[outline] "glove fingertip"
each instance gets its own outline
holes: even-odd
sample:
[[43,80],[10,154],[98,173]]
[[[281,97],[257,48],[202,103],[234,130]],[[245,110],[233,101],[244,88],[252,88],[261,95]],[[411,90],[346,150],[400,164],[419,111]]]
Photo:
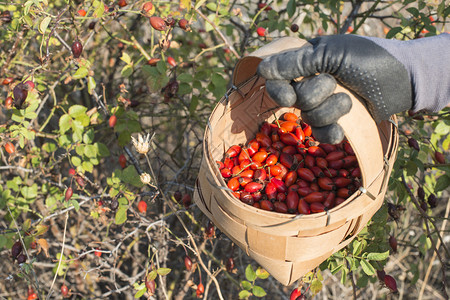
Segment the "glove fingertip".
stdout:
[[322,127],[312,127],[312,132],[315,139],[322,143],[335,144],[342,142],[345,137],[344,131],[343,130],[341,126],[336,123],[335,123]]
[[257,74],[262,77],[268,79],[270,79],[275,78],[278,73],[276,70],[274,57],[272,56],[273,57],[268,57],[262,60],[259,64],[257,68]]
[[296,102],[297,98],[296,94],[293,88],[288,81],[282,80],[266,80],[266,90],[271,98],[278,104],[283,107],[289,107],[293,106]]

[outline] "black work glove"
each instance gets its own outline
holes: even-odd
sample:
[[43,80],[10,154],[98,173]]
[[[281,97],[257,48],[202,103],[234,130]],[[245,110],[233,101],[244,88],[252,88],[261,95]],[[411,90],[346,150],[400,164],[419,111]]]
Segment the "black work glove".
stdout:
[[[266,88],[269,94],[279,105],[288,107],[295,106],[302,110],[302,117],[304,121],[311,125],[315,138],[321,142],[334,144],[340,142],[345,137],[342,128],[336,123],[340,117],[348,113],[351,108],[351,101],[349,96],[344,93],[333,94],[336,84],[336,79],[341,84],[354,92],[363,99],[368,110],[376,121],[387,119],[393,114],[410,109],[413,105],[413,91],[411,81],[405,66],[387,51],[370,40],[356,35],[336,35],[316,38],[308,42],[312,45],[305,46],[298,50],[282,53],[265,58],[259,65],[258,70],[259,75],[267,79]],[[291,81],[301,76],[310,77],[299,82]]]

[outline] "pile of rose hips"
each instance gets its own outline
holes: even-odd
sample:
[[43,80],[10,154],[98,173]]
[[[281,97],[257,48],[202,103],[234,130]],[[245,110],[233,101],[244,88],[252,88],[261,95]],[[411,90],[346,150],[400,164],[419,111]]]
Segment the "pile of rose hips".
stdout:
[[266,210],[294,214],[308,214],[321,212],[334,207],[342,203],[361,186],[361,173],[356,156],[348,141],[335,145],[316,142],[312,134],[311,127],[300,119],[293,113],[285,113],[282,119],[277,119],[272,123],[264,122],[256,136],[245,145],[233,145],[226,152],[222,161],[216,161],[222,176],[236,198],[249,205]]

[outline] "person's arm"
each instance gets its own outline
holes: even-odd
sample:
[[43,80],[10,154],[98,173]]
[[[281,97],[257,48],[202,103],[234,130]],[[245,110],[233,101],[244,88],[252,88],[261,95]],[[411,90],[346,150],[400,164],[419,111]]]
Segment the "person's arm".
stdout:
[[[405,42],[352,35],[341,35],[321,37],[311,40],[310,45],[297,50],[268,57],[261,62],[258,68],[258,73],[267,79],[266,88],[271,97],[282,106],[296,106],[302,110],[302,116],[313,128],[313,133],[319,141],[330,143],[340,142],[344,137],[342,129],[336,122],[343,115],[350,111],[351,102],[347,94],[333,94],[336,80],[359,95],[376,121],[387,119],[390,115],[410,109],[417,110],[426,109],[437,112],[450,102],[450,74],[448,66],[450,62],[450,34],[443,34],[438,36]],[[300,76],[311,77],[298,83],[291,80]]]
[[365,37],[385,49],[404,65],[407,71],[414,89],[413,100],[414,104],[411,109],[415,112],[422,110],[436,112],[440,110],[450,103],[450,34],[445,33],[437,36],[406,41],[388,40],[380,38]]

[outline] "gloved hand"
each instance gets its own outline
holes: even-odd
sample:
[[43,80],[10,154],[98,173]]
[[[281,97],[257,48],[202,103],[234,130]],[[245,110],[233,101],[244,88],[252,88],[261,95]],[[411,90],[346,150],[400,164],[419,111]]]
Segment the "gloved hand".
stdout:
[[[333,94],[337,80],[344,86],[353,91],[363,99],[368,110],[376,121],[388,119],[390,115],[407,110],[413,107],[413,88],[409,74],[405,66],[385,49],[369,39],[354,35],[336,35],[316,38],[308,42],[312,45],[305,46],[298,50],[283,53],[266,58],[259,64],[258,71],[259,75],[267,79],[266,84],[266,90],[275,101],[282,106],[295,106],[302,110],[302,118],[311,125],[315,138],[322,142],[336,144],[345,137],[342,128],[336,123],[339,118],[349,112],[351,108],[351,101],[348,95],[344,93]],[[300,76],[309,77],[299,82],[291,81]]]

